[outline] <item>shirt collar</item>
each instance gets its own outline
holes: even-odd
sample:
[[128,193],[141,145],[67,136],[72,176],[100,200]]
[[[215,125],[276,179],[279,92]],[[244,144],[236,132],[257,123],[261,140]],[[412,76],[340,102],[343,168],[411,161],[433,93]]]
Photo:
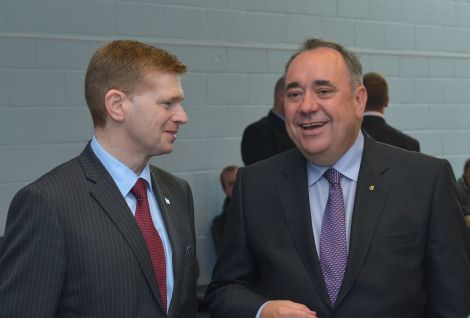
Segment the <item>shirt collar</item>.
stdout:
[[308,183],[310,187],[319,180],[323,175],[325,171],[329,168],[333,168],[352,181],[357,182],[362,156],[364,145],[364,137],[362,131],[359,131],[358,137],[357,137],[355,142],[349,150],[331,167],[324,167],[316,165],[307,160],[307,167]]
[[152,190],[152,185],[151,181],[149,164],[146,164],[143,170],[139,176],[137,175],[128,167],[110,154],[100,145],[95,136],[93,137],[90,144],[93,151],[97,157],[107,170],[118,187],[123,197],[126,197],[139,178],[143,178],[147,181],[149,189]]
[[385,117],[383,113],[376,111],[365,111],[363,114],[363,116],[373,116],[380,117],[385,119]]
[[285,116],[281,115],[283,114],[278,113],[272,109],[271,108],[270,112],[275,115],[275,116],[279,118],[283,121],[285,121]]

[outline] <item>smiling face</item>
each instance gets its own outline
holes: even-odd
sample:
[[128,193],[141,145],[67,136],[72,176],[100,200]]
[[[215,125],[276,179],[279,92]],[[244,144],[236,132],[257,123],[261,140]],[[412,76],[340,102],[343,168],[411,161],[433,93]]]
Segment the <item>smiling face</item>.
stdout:
[[170,153],[173,149],[173,144],[180,126],[187,122],[188,118],[181,104],[184,97],[179,75],[155,71],[147,74],[145,88],[139,92],[127,98],[124,106],[126,114],[123,123],[123,127],[126,133],[128,143],[132,146],[132,150],[136,156],[148,158],[157,155]]
[[285,79],[286,84],[285,97],[285,104],[286,126],[288,134],[307,159],[315,164],[323,166],[333,166],[341,157],[354,143],[359,133],[367,95],[365,88],[361,85],[352,83],[351,76],[344,60],[340,53],[332,49],[322,47],[302,52],[293,59],[286,72]]

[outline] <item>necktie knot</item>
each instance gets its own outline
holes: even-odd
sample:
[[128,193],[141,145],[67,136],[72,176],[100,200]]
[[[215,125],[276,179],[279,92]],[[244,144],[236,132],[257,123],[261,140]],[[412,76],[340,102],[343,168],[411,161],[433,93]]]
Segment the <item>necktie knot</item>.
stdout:
[[147,191],[146,182],[144,179],[140,178],[139,178],[131,190],[131,192],[135,197],[138,201],[143,200],[147,200]]
[[329,169],[325,171],[324,176],[328,181],[329,183],[333,185],[337,185],[340,184],[341,177],[341,173],[336,170],[332,168],[329,168]]

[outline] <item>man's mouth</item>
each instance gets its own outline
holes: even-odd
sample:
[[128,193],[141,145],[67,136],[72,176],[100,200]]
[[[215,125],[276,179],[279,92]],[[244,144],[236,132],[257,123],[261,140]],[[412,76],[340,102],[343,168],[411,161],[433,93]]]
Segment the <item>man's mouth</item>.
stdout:
[[167,130],[166,132],[173,135],[175,138],[178,132],[177,130]]
[[317,121],[315,122],[300,124],[301,128],[308,130],[310,130],[317,129],[322,127],[328,123],[328,121]]

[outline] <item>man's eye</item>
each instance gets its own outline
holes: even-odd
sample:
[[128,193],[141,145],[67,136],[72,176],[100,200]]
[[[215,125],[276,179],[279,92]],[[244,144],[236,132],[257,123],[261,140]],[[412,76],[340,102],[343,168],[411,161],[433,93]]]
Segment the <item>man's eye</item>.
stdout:
[[169,107],[170,109],[173,104],[173,102],[168,101],[165,101],[158,103],[163,106],[163,107],[168,109]]
[[332,89],[328,89],[324,88],[326,89],[320,89],[317,91],[318,95],[322,96],[326,96],[332,93],[333,91]]
[[302,94],[301,92],[288,92],[287,95],[286,95],[289,100],[296,100],[300,98],[301,98]]

